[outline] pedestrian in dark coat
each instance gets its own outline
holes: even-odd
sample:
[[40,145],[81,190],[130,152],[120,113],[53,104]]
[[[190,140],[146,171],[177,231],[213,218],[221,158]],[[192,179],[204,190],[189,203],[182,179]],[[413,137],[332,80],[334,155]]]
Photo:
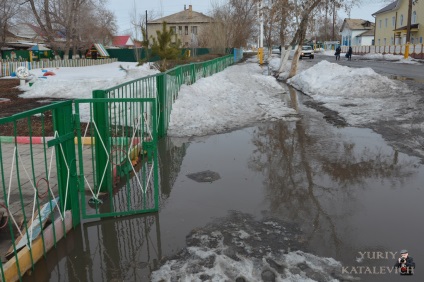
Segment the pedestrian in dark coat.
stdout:
[[336,60],[340,60],[341,47],[339,45],[336,49],[335,56],[336,56]]
[[350,45],[347,54],[346,52],[346,56],[350,62],[352,55],[353,50],[352,52],[352,48]]

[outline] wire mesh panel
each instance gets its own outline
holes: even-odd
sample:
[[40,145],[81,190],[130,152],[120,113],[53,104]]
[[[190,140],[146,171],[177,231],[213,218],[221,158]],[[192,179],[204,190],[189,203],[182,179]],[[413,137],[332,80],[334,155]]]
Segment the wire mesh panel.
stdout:
[[77,127],[80,174],[81,210],[84,218],[95,218],[111,216],[117,216],[156,211],[158,210],[158,181],[156,117],[156,100],[152,98],[134,99],[125,99],[99,99],[79,100],[75,101],[75,107],[77,119]]
[[[68,149],[74,146],[72,137],[68,143],[67,134],[73,131],[65,132],[71,128],[72,110],[72,102],[62,102],[19,114],[6,118],[0,119],[0,211],[0,231],[1,273],[0,277],[2,281],[12,281],[20,279],[27,270],[34,267],[35,262],[47,253],[66,232],[72,227],[71,212],[67,211],[71,203],[72,190],[77,186],[72,184],[75,179],[72,175],[75,171]],[[63,174],[60,173],[61,166],[66,167]],[[59,125],[68,123],[69,127]]]

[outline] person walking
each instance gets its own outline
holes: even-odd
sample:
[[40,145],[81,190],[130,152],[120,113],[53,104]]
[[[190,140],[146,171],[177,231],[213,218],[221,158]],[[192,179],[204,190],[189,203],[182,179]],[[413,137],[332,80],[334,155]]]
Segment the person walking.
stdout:
[[352,54],[353,50],[352,52],[352,48],[350,45],[347,53],[346,54],[347,59],[348,57],[348,61],[351,61]]
[[339,45],[336,49],[335,56],[336,56],[336,60],[340,60],[341,47]]

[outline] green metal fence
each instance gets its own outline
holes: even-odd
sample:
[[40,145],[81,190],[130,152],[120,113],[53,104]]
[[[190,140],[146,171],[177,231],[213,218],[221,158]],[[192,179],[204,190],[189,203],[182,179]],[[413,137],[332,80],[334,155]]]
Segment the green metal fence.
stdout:
[[112,216],[118,216],[158,211],[158,186],[157,135],[156,126],[156,99],[150,98],[104,99],[98,98],[86,100],[76,100],[75,104],[78,141],[78,156],[80,171],[81,210],[83,218],[96,218]]
[[157,98],[157,129],[159,138],[165,136],[168,128],[172,106],[177,97],[182,84],[191,85],[201,78],[210,76],[223,70],[234,63],[234,55],[228,55],[223,57],[217,58],[209,61],[189,64],[176,67],[163,73],[140,78],[128,82],[108,89],[94,91],[93,98]]
[[[23,273],[29,269],[34,267],[34,263],[40,258],[63,237],[72,226],[72,212],[66,210],[66,205],[72,205],[72,197],[66,198],[66,194],[71,195],[76,193],[75,171],[76,167],[65,154],[69,146],[68,142],[62,138],[68,128],[60,120],[66,112],[72,110],[72,102],[62,102],[9,117],[0,119],[0,133],[8,135],[0,137],[0,168],[1,174],[0,183],[2,194],[0,198],[0,233],[2,237],[0,245],[2,259],[0,264],[1,276],[2,281],[13,281],[21,278]],[[62,179],[62,170],[67,172],[67,179]],[[49,221],[53,223],[43,230]],[[49,144],[52,140],[55,144]]]
[[124,99],[91,99],[61,102],[9,117],[0,119],[0,130],[5,136],[0,137],[0,185],[2,193],[0,200],[0,234],[2,238],[0,245],[2,258],[0,262],[1,281],[13,281],[21,279],[23,273],[34,267],[35,262],[47,253],[72,227],[80,224],[80,218],[96,218],[157,211],[159,207],[156,114],[157,107],[155,98],[138,98]]
[[93,91],[93,99],[60,102],[8,117],[0,119],[0,192],[0,249],[2,257],[0,263],[0,280],[5,281],[21,280],[24,273],[35,265],[73,227],[77,226],[82,218],[97,218],[157,211],[159,198],[157,141],[159,137],[166,135],[173,103],[177,98],[182,84],[191,84],[204,77],[211,76],[234,63],[234,57],[231,55],[209,61],[180,66],[166,72],[134,80],[109,89]]

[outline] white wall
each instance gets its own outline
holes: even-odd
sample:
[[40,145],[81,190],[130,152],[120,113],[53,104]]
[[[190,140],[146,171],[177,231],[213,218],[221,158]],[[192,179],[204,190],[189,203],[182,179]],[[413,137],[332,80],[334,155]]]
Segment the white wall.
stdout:
[[[358,35],[363,33],[365,31],[363,30],[355,30],[345,29],[340,33],[342,41],[341,40],[341,45],[344,46],[357,46],[372,45],[373,36],[367,36],[359,38]],[[349,37],[348,38],[347,42],[345,37]]]
[[363,36],[362,39],[361,46],[364,46],[373,45],[373,42],[374,36]]

